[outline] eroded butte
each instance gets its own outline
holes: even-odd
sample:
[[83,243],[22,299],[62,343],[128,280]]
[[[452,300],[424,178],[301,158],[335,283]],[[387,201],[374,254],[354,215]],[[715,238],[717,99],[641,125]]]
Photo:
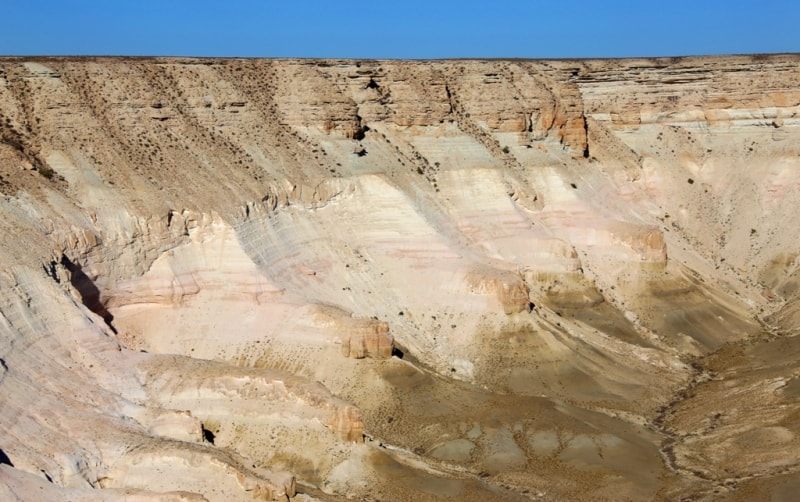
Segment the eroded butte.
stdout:
[[0,499],[7,500],[508,500],[790,499],[800,488],[800,273],[800,56],[777,56],[593,61],[362,61],[64,58],[2,59],[0,74]]

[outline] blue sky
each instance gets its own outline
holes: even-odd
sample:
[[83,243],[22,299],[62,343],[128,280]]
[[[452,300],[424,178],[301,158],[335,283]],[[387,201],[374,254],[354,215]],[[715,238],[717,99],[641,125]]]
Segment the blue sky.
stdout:
[[654,1],[642,0],[452,1],[418,0],[282,1],[230,0],[226,1],[12,0],[0,8],[0,55],[161,55],[194,56],[389,58],[551,58],[657,56],[747,53],[800,52],[800,0],[700,0]]

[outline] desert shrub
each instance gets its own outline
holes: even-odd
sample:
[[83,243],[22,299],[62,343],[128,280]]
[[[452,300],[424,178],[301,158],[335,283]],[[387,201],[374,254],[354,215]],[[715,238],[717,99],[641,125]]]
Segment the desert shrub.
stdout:
[[38,168],[38,170],[39,174],[48,179],[52,179],[55,174],[54,170],[53,170],[47,166],[42,166]]

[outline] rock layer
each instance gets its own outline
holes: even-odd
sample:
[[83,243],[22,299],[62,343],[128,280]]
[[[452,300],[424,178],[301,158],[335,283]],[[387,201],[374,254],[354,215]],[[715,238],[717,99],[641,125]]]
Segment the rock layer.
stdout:
[[[766,495],[790,491],[796,440],[792,337],[797,331],[797,227],[785,224],[798,212],[799,57],[777,56],[599,61],[360,61],[66,58],[2,59],[0,71],[0,260],[0,400],[0,496],[13,500],[97,499],[218,500],[325,498],[512,500],[534,493],[550,499],[634,499]],[[737,399],[753,401],[766,391],[771,397],[764,404],[742,410]]]

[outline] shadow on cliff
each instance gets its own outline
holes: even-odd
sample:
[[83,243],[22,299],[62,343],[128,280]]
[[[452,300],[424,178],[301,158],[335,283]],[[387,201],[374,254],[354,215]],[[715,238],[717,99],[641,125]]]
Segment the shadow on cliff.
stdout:
[[78,291],[85,306],[93,312],[102,317],[105,322],[116,335],[117,331],[112,323],[114,318],[112,314],[107,310],[101,300],[101,293],[95,284],[82,270],[81,266],[72,262],[67,256],[62,254],[61,263],[70,273],[70,282],[74,288]]
[[1,448],[0,451],[0,465],[4,464],[9,466],[14,467],[14,466],[10,459]]

